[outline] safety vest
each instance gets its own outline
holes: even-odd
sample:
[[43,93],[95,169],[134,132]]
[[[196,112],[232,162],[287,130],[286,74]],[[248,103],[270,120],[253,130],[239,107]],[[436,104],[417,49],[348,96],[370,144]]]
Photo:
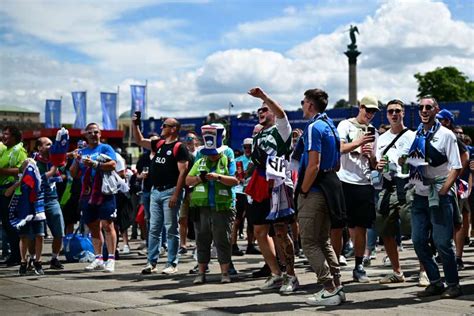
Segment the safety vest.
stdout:
[[[216,211],[224,211],[229,210],[232,204],[232,198],[231,187],[225,185],[220,182],[216,181],[214,183],[214,199]],[[222,154],[220,158],[217,162],[212,162],[205,156],[197,161],[198,167],[198,172],[205,171],[209,173],[212,167],[216,166],[216,169],[212,172],[222,175],[229,175],[228,166],[228,157]],[[197,185],[194,188],[191,195],[190,206],[193,207],[209,207],[209,182],[202,182]]]

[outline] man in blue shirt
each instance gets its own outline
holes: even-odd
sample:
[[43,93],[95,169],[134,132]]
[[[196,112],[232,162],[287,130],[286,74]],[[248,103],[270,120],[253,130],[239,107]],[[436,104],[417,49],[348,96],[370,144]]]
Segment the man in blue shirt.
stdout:
[[304,152],[300,164],[298,187],[298,206],[302,245],[304,252],[317,276],[318,282],[322,283],[325,288],[306,300],[307,304],[320,306],[337,305],[346,300],[340,281],[340,269],[338,260],[330,241],[331,218],[344,212],[342,185],[336,174],[339,165],[340,153],[338,145],[340,141],[337,130],[332,121],[324,112],[328,102],[328,96],[325,91],[318,89],[312,89],[305,92],[305,98],[301,101],[304,117],[310,120],[303,133]]

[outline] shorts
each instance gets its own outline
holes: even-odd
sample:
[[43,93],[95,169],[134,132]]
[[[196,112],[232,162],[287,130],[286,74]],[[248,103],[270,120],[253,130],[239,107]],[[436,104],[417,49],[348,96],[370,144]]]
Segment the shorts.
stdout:
[[282,217],[275,220],[268,220],[265,218],[269,215],[271,208],[271,199],[266,199],[261,202],[253,201],[248,207],[247,217],[249,224],[254,225],[263,225],[277,223],[286,222],[284,223],[292,224],[295,220],[295,215],[293,214],[289,216]]
[[46,221],[49,228],[53,237],[60,237],[60,238],[64,237],[64,230],[65,226],[63,216],[60,205],[57,199],[52,199],[54,200],[45,201],[45,206]]
[[349,228],[359,227],[370,228],[372,227],[376,217],[375,206],[375,192],[372,185],[356,185],[342,182],[347,214],[347,224]]
[[[375,228],[379,236],[384,237],[396,237],[400,230],[400,216],[399,212],[400,206],[398,202],[397,194],[396,190],[390,194],[390,200],[389,204],[388,213],[383,213],[379,211],[376,212]],[[381,201],[385,190],[382,190],[379,194],[379,201]]]
[[36,221],[32,221],[28,222],[23,226],[20,229],[18,235],[21,237],[29,237],[31,238],[37,236],[45,236],[45,220]]
[[107,220],[112,221],[117,218],[117,213],[115,195],[104,195],[103,201],[101,205],[93,205],[89,204],[87,199],[80,200],[80,204],[84,223],[87,224],[91,223],[97,220]]
[[464,199],[459,199],[459,208],[463,214],[464,213],[466,212],[469,213],[471,212],[471,206],[470,204],[469,197]]
[[237,210],[236,219],[242,220],[246,215],[247,210],[249,206],[248,198],[246,194],[241,193],[237,193],[236,196],[236,212]]
[[187,194],[185,194],[185,196],[182,202],[181,207],[179,211],[179,218],[187,218],[189,215],[190,198],[191,194],[189,193]]
[[115,221],[119,228],[120,233],[125,233],[132,224],[134,220],[131,199],[127,197],[123,192],[119,192],[115,195],[115,199],[117,207],[117,217]]

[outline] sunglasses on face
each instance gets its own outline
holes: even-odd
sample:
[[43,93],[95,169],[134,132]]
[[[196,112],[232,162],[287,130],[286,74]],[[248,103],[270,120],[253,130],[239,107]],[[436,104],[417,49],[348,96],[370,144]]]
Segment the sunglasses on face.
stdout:
[[186,139],[186,141],[191,142],[192,142],[195,138],[191,136],[187,136]]
[[267,107],[261,107],[263,108],[259,108],[257,111],[258,114],[264,113],[269,111],[269,108]]
[[92,131],[91,131],[86,132],[90,135],[97,135],[101,132],[98,130],[94,130]]
[[163,123],[161,127],[162,127],[162,129],[166,128],[170,128],[174,127],[174,125],[166,124],[168,123]]
[[364,106],[363,107],[367,113],[371,114],[375,114],[377,111],[377,110],[372,108],[368,108]]
[[250,149],[253,147],[250,145],[244,145],[243,148],[246,149]]
[[395,114],[399,114],[403,111],[400,109],[390,109],[386,111],[391,115],[393,115],[395,112]]
[[419,111],[423,111],[424,109],[428,111],[431,111],[434,107],[432,105],[428,104],[424,105],[421,104],[417,107],[419,107]]

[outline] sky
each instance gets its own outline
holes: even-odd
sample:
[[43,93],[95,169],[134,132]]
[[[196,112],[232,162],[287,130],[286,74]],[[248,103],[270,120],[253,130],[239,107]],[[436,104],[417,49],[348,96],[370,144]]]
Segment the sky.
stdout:
[[75,116],[70,91],[87,91],[88,121],[101,121],[100,92],[119,92],[119,114],[131,108],[130,84],[148,84],[148,115],[156,118],[205,116],[212,111],[227,116],[230,101],[233,105],[232,114],[255,110],[261,102],[247,95],[249,88],[259,86],[288,110],[297,110],[306,89],[321,88],[328,92],[330,107],[341,98],[348,99],[348,62],[344,52],[350,42],[348,30],[351,24],[358,26],[357,45],[362,54],[358,57],[358,98],[371,94],[385,102],[396,97],[407,102],[416,101],[417,83],[413,75],[433,70],[437,67],[454,66],[474,81],[474,0],[433,1],[429,0],[330,0],[313,1],[293,0],[187,0],[175,1],[143,0],[103,1],[85,0],[0,0],[0,106],[19,106],[39,112],[44,121],[45,99],[62,98],[62,123],[73,123]]

